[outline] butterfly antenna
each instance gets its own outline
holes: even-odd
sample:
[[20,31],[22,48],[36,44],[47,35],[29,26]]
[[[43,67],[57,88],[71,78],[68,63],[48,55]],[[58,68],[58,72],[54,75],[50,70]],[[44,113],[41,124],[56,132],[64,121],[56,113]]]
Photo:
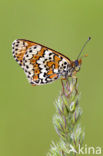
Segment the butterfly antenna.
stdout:
[[87,44],[91,39],[91,37],[88,38],[88,39],[84,44],[77,58],[77,60],[80,56],[83,50]]

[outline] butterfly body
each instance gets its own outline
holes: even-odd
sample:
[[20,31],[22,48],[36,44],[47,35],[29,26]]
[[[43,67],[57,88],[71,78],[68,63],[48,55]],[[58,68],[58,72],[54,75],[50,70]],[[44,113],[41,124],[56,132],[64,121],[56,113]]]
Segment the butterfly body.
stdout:
[[81,62],[82,61],[74,60],[76,61],[71,61],[69,58],[58,52],[42,45],[34,42],[22,39],[18,39],[13,42],[12,47],[13,55],[15,59],[18,63],[23,69],[29,81],[32,85],[40,85],[49,83],[54,81],[61,77],[66,78],[69,76],[70,77],[71,77],[75,74],[74,73],[78,71],[77,68],[80,68]]

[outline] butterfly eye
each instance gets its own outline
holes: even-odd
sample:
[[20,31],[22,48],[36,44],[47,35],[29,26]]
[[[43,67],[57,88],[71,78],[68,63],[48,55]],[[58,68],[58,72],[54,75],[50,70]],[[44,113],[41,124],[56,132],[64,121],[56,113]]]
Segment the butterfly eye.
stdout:
[[75,60],[75,66],[77,67],[79,63],[78,64],[78,60]]

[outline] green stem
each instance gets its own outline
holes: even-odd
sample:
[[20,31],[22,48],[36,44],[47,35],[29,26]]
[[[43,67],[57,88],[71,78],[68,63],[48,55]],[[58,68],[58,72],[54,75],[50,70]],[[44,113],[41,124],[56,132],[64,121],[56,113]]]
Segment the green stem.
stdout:
[[78,148],[79,144],[81,145],[83,141],[84,137],[84,132],[81,127],[79,121],[80,121],[81,113],[82,112],[80,107],[79,104],[79,93],[77,87],[77,81],[76,81],[73,79],[64,81],[62,81],[62,91],[59,96],[55,105],[56,105],[56,113],[53,118],[53,123],[56,131],[59,137],[59,141],[55,144],[53,143],[51,146],[50,153],[49,151],[48,156],[76,156],[76,153],[72,152],[70,152],[71,147],[73,147],[78,153]]

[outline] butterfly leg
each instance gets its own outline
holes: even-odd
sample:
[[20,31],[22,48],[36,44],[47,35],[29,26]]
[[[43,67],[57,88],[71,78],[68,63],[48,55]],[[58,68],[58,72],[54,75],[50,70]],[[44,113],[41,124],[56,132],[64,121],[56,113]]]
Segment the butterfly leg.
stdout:
[[78,94],[77,83],[78,78],[74,75],[73,74],[72,78],[75,79],[75,84],[74,85],[76,93],[76,96]]
[[[70,83],[69,83],[69,79],[68,78],[61,78],[61,84],[62,84],[62,94],[65,94],[65,90],[69,92],[70,91]],[[65,80],[65,82],[64,81]],[[65,83],[65,84],[64,84]]]
[[32,84],[32,86],[37,86],[34,84]]
[[65,78],[61,78],[62,90],[62,95],[63,95],[65,91],[64,86],[63,80],[65,80]]
[[36,86],[36,84],[31,83],[32,86]]

